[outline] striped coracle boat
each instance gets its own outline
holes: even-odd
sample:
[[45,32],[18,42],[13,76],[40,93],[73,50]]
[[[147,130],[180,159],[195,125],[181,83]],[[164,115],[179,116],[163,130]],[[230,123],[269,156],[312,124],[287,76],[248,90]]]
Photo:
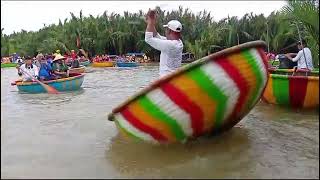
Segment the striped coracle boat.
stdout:
[[269,73],[270,71],[268,82],[262,98],[266,103],[276,104],[293,108],[297,109],[298,108],[319,108],[319,71],[315,71],[307,72],[301,70],[295,73],[293,69],[269,69]]
[[[47,81],[43,81],[43,83],[47,84],[52,87],[59,91],[72,91],[80,89],[81,86],[84,80],[84,74],[70,74],[71,77],[54,80]],[[20,80],[13,83],[11,84],[13,85],[17,85],[18,89],[20,92],[29,93],[44,93],[47,91],[37,82],[23,82]]]
[[117,126],[124,135],[149,142],[159,144],[165,144],[177,142],[183,142],[203,135],[220,133],[231,128],[239,122],[255,105],[259,100],[267,82],[267,60],[264,50],[266,44],[262,41],[255,41],[236,46],[210,55],[180,68],[176,71],[161,78],[133,96],[116,108],[109,114],[108,119],[115,122]]

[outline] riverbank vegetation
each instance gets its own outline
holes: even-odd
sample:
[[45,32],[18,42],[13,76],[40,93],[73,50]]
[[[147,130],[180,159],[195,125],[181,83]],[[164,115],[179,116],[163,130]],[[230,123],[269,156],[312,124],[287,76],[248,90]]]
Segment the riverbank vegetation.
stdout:
[[[262,14],[256,15],[249,13],[240,18],[238,17],[227,17],[218,21],[214,21],[212,15],[205,10],[197,14],[181,7],[177,10],[169,12],[164,11],[157,7],[158,17],[157,29],[159,33],[164,34],[164,30],[161,26],[172,19],[178,19],[183,25],[183,31],[182,36],[185,47],[184,51],[193,53],[197,59],[213,52],[239,44],[255,40],[263,40],[267,42],[269,48],[265,50],[276,53],[284,53],[297,50],[295,44],[299,39],[296,23],[301,33],[302,37],[306,39],[312,51],[315,66],[319,63],[319,10],[318,1],[311,0],[307,1],[301,1],[291,0],[279,11],[275,11],[266,17]],[[153,49],[144,42],[144,34],[146,26],[144,20],[145,15],[141,10],[135,13],[124,12],[124,15],[114,13],[108,14],[106,10],[102,15],[85,17],[82,15],[82,11],[77,15],[70,13],[70,17],[60,21],[56,24],[46,25],[38,31],[34,32],[28,32],[24,30],[8,35],[2,34],[3,28],[1,31],[1,56],[7,56],[15,52],[21,55],[34,55],[38,52],[47,53],[51,53],[60,48],[62,53],[69,52],[73,49],[81,48],[87,51],[90,56],[98,54],[124,54],[130,52],[144,52],[155,61],[159,60],[159,52]]]

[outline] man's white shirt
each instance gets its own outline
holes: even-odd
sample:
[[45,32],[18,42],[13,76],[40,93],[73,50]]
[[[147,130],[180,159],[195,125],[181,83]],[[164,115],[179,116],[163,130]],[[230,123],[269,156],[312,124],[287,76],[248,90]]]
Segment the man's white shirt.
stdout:
[[145,41],[154,48],[160,51],[161,51],[160,58],[160,64],[159,71],[160,77],[161,77],[169,73],[174,71],[181,66],[183,48],[183,44],[181,40],[167,40],[167,38],[157,34],[157,36],[153,37],[153,32],[145,32]]

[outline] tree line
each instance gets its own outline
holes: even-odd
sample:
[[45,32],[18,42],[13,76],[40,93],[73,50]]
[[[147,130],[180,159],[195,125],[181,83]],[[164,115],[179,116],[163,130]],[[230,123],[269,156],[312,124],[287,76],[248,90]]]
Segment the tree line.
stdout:
[[[277,53],[285,53],[291,51],[297,51],[295,44],[299,39],[297,27],[299,29],[303,38],[306,39],[314,57],[314,64],[317,65],[319,61],[319,1],[311,0],[306,1],[288,0],[286,5],[279,11],[275,11],[266,17],[262,14],[256,15],[249,13],[240,18],[235,16],[231,17],[227,17],[218,21],[214,21],[212,14],[205,10],[195,14],[187,8],[180,7],[176,10],[168,12],[156,7],[158,15],[157,29],[161,35],[165,33],[162,25],[173,19],[179,20],[183,25],[182,37],[184,44],[184,52],[190,52],[194,54],[196,59],[200,58],[210,53],[249,41],[260,40],[266,41],[268,45],[267,51]],[[145,14],[140,10],[135,13],[124,12],[124,16],[113,12],[109,16],[106,10],[102,15],[84,17],[81,10],[78,16],[70,12],[70,17],[65,19],[57,24],[46,25],[37,32],[23,30],[7,35],[3,34],[3,29],[1,29],[1,56],[7,56],[17,52],[20,55],[35,55],[39,52],[46,53],[51,53],[58,49],[63,53],[81,48],[88,52],[89,56],[94,56],[97,54],[124,54],[130,52],[144,52],[153,60],[158,61],[160,52],[152,48],[144,42],[144,34],[146,26],[144,20]]]

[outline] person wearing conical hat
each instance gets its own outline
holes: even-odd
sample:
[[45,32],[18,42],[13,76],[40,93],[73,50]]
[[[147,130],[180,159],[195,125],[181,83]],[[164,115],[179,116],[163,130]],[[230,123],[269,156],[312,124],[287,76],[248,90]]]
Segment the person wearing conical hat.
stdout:
[[61,56],[60,50],[56,50],[56,53],[55,51],[54,56],[56,56],[60,55]]
[[56,55],[54,59],[52,64],[52,68],[53,74],[54,74],[56,78],[65,78],[69,76],[69,72],[68,67],[65,63],[65,59],[66,59],[65,57],[61,55]]

